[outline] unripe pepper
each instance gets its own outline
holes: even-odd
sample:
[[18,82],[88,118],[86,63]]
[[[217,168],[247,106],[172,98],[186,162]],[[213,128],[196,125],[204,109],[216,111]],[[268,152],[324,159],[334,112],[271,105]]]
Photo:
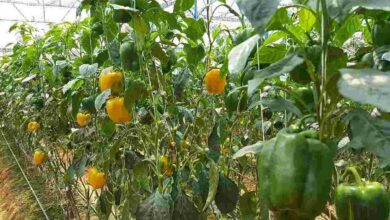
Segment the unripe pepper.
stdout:
[[335,202],[338,220],[384,220],[388,219],[389,215],[389,200],[388,195],[383,185],[377,182],[363,182],[360,177],[358,173],[354,167],[351,167],[346,170],[354,175],[356,184],[348,184],[344,183],[339,185],[336,190]]
[[265,142],[258,156],[257,166],[259,179],[259,191],[260,199],[274,214],[276,220],[285,220],[311,220],[321,213],[325,206],[329,196],[333,166],[332,153],[328,146],[318,140],[313,138],[315,131],[306,131],[299,133],[295,133],[290,130],[286,129],[279,132],[275,138]]
[[386,45],[390,45],[390,36],[389,38],[390,32],[390,21],[380,21],[376,23],[375,23],[372,29],[372,38],[374,45],[378,47]]

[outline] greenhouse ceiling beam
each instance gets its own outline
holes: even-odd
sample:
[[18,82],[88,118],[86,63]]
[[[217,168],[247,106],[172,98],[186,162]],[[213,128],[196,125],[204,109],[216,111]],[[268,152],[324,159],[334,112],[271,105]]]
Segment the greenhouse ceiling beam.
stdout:
[[164,1],[163,5],[162,3],[161,6],[161,7],[165,9],[166,8],[171,6],[174,5],[175,1],[176,0],[167,0],[169,1]]
[[[42,7],[42,4],[40,3],[31,3],[15,1],[0,0],[0,3],[5,3],[21,5],[32,6],[37,6]],[[45,4],[46,7],[50,7],[67,8],[76,8],[74,4],[68,6],[60,4]]]
[[8,53],[12,52],[12,49],[10,48],[0,48],[0,62],[2,59],[2,54],[3,56],[8,54]]
[[17,19],[4,19],[0,18],[0,21],[4,21],[15,22],[21,22],[25,21],[33,23],[37,23],[48,24],[56,23],[54,22],[45,21],[33,20]]
[[46,21],[46,13],[45,6],[45,2],[46,1],[42,0],[42,5],[43,17],[43,21],[47,22]]
[[73,6],[79,1],[77,1],[73,3],[71,8],[69,8],[61,20],[62,21],[64,21],[66,17],[71,11],[73,8]]
[[12,3],[13,6],[23,18],[27,20],[27,19],[23,12],[17,7],[15,3]]
[[215,16],[214,15],[213,20],[218,21],[223,21],[236,22],[240,22],[240,20],[235,17],[231,17],[219,16]]

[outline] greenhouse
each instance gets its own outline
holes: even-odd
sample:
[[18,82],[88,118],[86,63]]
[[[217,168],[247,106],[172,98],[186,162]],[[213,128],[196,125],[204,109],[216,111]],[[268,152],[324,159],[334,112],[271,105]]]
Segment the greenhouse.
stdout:
[[0,220],[82,219],[139,220],[390,220],[390,0],[51,0],[0,0]]

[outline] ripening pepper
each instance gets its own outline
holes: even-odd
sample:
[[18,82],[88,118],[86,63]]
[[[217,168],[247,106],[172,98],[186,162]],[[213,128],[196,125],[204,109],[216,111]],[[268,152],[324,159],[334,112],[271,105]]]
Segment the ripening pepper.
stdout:
[[174,168],[171,161],[169,157],[165,155],[164,155],[160,157],[160,162],[159,160],[161,169],[163,175],[168,176],[172,176],[174,172]]
[[333,166],[332,153],[328,146],[324,144],[315,138],[316,134],[314,131],[305,131],[300,133],[296,133],[289,129],[284,129],[278,133],[275,138],[265,142],[258,156],[257,168],[259,179],[259,189],[260,201],[274,213],[275,219],[280,220],[306,220],[311,220],[321,213],[327,202],[329,195]]
[[40,124],[38,122],[34,121],[30,122],[29,121],[27,128],[28,131],[31,132],[35,132],[39,130],[40,126]]
[[206,74],[204,78],[207,92],[210,94],[222,94],[226,85],[226,75],[221,77],[219,69],[213,69],[206,73]]
[[111,89],[111,94],[114,95],[118,95],[120,92],[122,88],[123,76],[122,72],[118,71],[114,71],[110,70],[112,71],[104,71],[100,74],[99,79],[99,87],[101,91],[102,92],[108,89]]
[[109,117],[114,123],[124,123],[132,119],[132,116],[128,111],[125,106],[123,97],[116,97],[108,100],[106,104],[106,110]]
[[46,157],[44,152],[40,150],[36,150],[34,153],[33,158],[33,164],[37,166],[41,165],[44,162],[45,158]]
[[87,114],[82,113],[78,113],[76,118],[77,120],[77,124],[81,127],[85,127],[90,119],[91,119],[91,115],[87,113]]
[[346,170],[354,175],[356,184],[348,184],[344,183],[339,185],[336,190],[335,202],[337,214],[339,220],[384,220],[388,219],[389,215],[389,200],[388,195],[383,185],[377,182],[363,182],[360,177],[358,173],[354,167],[351,167]]
[[86,169],[86,176],[88,184],[92,186],[95,189],[99,189],[103,187],[106,183],[105,173],[103,172],[101,172],[94,167],[90,167]]

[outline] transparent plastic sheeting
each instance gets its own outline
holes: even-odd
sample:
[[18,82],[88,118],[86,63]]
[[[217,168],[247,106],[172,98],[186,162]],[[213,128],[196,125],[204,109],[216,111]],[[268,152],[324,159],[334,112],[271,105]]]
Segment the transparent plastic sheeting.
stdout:
[[[58,23],[64,21],[73,21],[77,19],[76,14],[76,9],[80,3],[81,0],[0,0],[0,54],[4,52],[6,46],[10,43],[15,43],[19,38],[12,33],[8,33],[10,26],[19,21],[29,21],[39,30],[43,32],[48,29],[47,23]],[[229,28],[234,28],[240,26],[240,22],[238,18],[231,14],[229,12],[225,7],[219,7],[214,16],[212,27],[223,25]],[[189,16],[199,17],[206,18],[206,9],[205,11],[206,0],[197,0],[197,9],[194,8],[188,12]],[[175,0],[156,0],[168,11],[173,11],[174,4]],[[225,2],[235,10],[240,11],[235,3],[236,0],[228,0]],[[212,4],[210,8],[212,10],[217,7],[220,3],[218,0],[211,0]],[[287,4],[291,3],[291,0],[282,0],[281,4]]]
[[9,43],[13,43],[18,40],[18,36],[8,32],[10,27],[16,22],[25,21],[29,21],[39,30],[43,32],[48,29],[48,23],[58,23],[64,21],[72,21],[76,19],[76,8],[79,3],[75,0],[0,0],[0,53],[4,52],[6,47]]

